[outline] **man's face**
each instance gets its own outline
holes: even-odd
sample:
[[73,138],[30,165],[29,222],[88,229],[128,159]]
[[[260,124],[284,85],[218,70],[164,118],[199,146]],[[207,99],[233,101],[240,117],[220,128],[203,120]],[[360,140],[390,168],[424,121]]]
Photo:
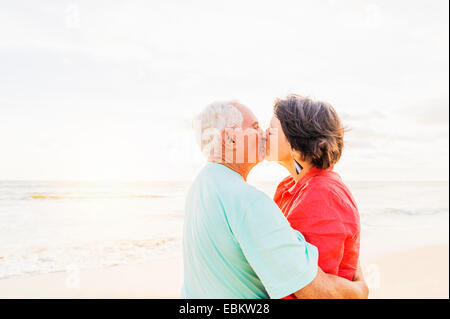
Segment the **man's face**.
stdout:
[[258,120],[251,110],[245,106],[237,103],[233,105],[241,112],[243,118],[242,129],[235,131],[236,153],[236,163],[258,163],[264,160],[266,151],[265,150],[266,143],[265,142],[265,133],[259,126]]
[[292,154],[291,147],[282,129],[280,121],[274,116],[273,116],[270,123],[270,127],[266,131],[266,160],[271,161],[278,161],[283,162],[292,161]]

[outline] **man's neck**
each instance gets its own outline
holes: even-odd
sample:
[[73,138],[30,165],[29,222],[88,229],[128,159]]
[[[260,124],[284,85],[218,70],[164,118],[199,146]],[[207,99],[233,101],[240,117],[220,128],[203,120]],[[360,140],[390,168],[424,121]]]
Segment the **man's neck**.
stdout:
[[247,177],[253,167],[256,166],[256,162],[255,164],[249,163],[229,163],[225,161],[212,158],[211,157],[208,161],[224,165],[225,166],[241,175],[246,182],[247,182]]

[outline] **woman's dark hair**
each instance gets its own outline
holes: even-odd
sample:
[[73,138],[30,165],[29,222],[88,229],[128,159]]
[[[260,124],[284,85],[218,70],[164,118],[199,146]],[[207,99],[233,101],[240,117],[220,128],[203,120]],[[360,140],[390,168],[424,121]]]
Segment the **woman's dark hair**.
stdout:
[[344,145],[343,138],[345,130],[334,108],[328,103],[297,95],[290,95],[284,99],[276,99],[274,106],[274,113],[281,123],[282,129],[288,141],[293,149],[300,152],[303,160],[310,162],[317,168],[327,169],[335,165],[341,157]]

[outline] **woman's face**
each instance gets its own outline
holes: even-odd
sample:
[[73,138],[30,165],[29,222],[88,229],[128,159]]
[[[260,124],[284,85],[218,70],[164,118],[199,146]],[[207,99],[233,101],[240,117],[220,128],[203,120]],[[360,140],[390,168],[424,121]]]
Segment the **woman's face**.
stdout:
[[283,132],[280,121],[274,116],[273,116],[270,122],[270,126],[266,131],[266,160],[271,161],[283,162],[292,160],[292,156],[291,147],[286,138]]

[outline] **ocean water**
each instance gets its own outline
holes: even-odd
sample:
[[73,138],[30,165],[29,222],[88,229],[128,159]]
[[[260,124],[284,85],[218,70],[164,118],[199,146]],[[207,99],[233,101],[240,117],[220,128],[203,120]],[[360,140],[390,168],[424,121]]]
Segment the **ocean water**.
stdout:
[[[155,259],[181,255],[181,245],[184,199],[190,182],[98,182],[0,181],[0,278],[28,274],[33,274],[146,262]],[[390,247],[408,246],[413,247],[443,242],[448,242],[449,182],[347,182],[356,199],[361,216],[362,238],[368,238],[378,249],[383,251]],[[257,182],[253,184],[272,197],[277,182]],[[378,245],[383,238],[388,245]]]

